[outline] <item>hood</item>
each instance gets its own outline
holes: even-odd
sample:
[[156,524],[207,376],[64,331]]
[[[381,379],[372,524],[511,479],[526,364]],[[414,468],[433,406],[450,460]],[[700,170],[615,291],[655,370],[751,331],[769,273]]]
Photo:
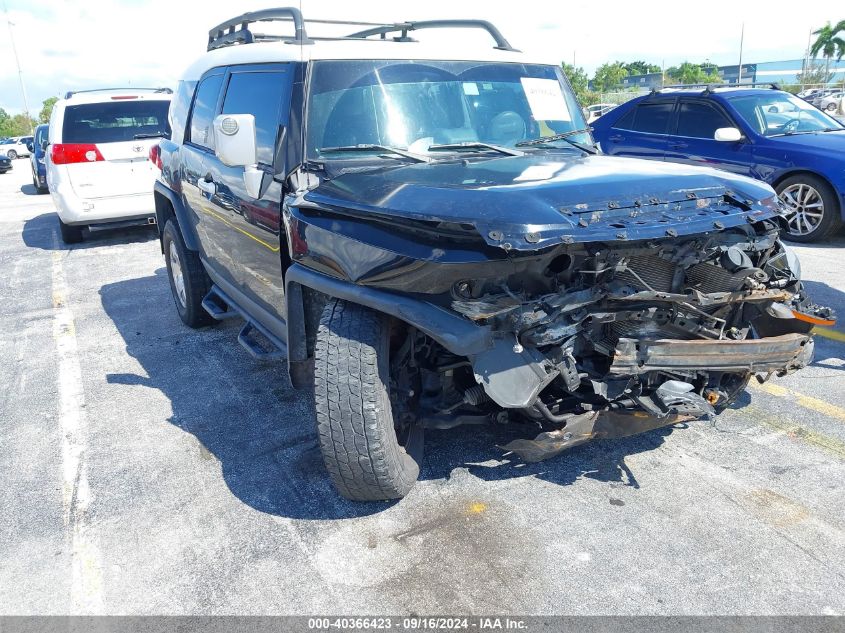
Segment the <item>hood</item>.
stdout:
[[519,250],[537,249],[555,244],[594,241],[647,239],[705,232],[745,223],[749,214],[758,220],[775,215],[774,191],[764,183],[709,168],[618,157],[565,155],[560,153],[536,153],[523,156],[413,164],[384,169],[346,173],[326,181],[304,196],[308,203],[338,211],[343,210],[401,220],[472,225],[490,245]]
[[776,140],[782,149],[801,150],[827,154],[836,154],[837,160],[842,160],[842,156],[845,151],[845,130],[833,132],[799,133],[785,136],[781,136],[770,138],[769,141]]

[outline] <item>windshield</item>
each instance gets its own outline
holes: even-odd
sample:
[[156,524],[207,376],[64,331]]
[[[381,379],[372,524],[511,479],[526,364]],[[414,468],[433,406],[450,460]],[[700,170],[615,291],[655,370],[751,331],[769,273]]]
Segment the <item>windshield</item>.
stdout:
[[140,137],[169,136],[168,110],[171,103],[167,100],[140,100],[136,101],[116,101],[75,105],[67,107],[64,114],[62,137],[64,143],[102,143],[131,141]]
[[[580,108],[559,68],[552,66],[473,62],[351,60],[313,62],[307,117],[307,157],[312,158],[348,158],[350,153],[328,152],[324,149],[362,145],[395,147],[420,154],[427,153],[432,146],[481,143],[514,148],[518,142],[586,128]],[[584,133],[570,137],[576,141],[591,143],[590,135]],[[570,148],[564,141],[559,146]]]
[[787,134],[817,132],[833,129],[843,129],[841,124],[815,107],[803,100],[786,93],[761,91],[760,95],[741,96],[729,98],[731,104],[745,121],[756,131],[765,136],[774,136]]

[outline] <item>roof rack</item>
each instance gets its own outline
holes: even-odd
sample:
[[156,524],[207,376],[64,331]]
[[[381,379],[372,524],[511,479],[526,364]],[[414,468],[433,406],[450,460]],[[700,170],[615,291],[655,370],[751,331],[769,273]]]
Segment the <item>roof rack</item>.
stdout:
[[[220,24],[209,31],[208,51],[233,44],[249,44],[256,41],[256,35],[249,30],[249,25],[256,22],[271,21],[294,21],[295,36],[287,41],[294,44],[312,44],[305,31],[304,20],[299,9],[294,7],[285,7],[249,12]],[[258,35],[259,39],[266,37]],[[236,30],[239,25],[240,29]]]
[[398,42],[409,42],[416,41],[408,36],[408,32],[416,30],[443,28],[477,28],[487,31],[496,43],[495,49],[516,52],[520,52],[511,46],[498,29],[488,21],[482,20],[447,19],[397,23],[390,25],[383,25],[351,34],[349,38],[365,38],[375,35],[380,35],[383,40],[387,34],[401,32],[401,36],[391,38]]
[[711,93],[717,89],[738,89],[765,86],[773,90],[781,90],[780,84],[770,82],[761,82],[759,83],[729,84],[701,83],[699,84],[678,84],[652,88],[649,94],[658,94],[665,89],[686,89],[703,88],[702,94],[707,94]]
[[85,93],[92,93],[110,91],[145,91],[164,94],[172,94],[173,92],[171,88],[165,87],[153,88],[131,87],[116,87],[112,88],[105,88],[69,91],[65,93],[64,99],[68,99],[75,95]]
[[[390,33],[402,33],[391,40],[399,42],[410,42],[417,41],[407,35],[410,31],[426,29],[451,28],[477,28],[487,31],[496,42],[495,49],[517,52],[494,25],[487,21],[470,19],[466,20],[456,19],[419,21],[388,24],[357,21],[322,19],[304,19],[300,10],[294,7],[285,7],[246,13],[220,24],[209,31],[208,51],[236,44],[247,44],[266,41],[283,41],[290,44],[313,44],[315,40],[361,40],[379,34],[384,41]],[[305,22],[311,23],[339,25],[363,26],[372,27],[346,36],[309,38],[305,30]],[[251,23],[278,21],[294,22],[294,36],[284,36],[255,33],[248,28]]]

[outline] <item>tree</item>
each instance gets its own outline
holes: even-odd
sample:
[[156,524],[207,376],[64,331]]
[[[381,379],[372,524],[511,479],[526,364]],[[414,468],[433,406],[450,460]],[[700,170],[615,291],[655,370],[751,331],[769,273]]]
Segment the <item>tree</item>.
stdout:
[[613,63],[605,63],[597,69],[594,78],[594,84],[597,89],[604,92],[608,92],[618,87],[629,74],[623,62],[618,61]]
[[810,50],[811,55],[815,58],[821,52],[826,61],[825,71],[825,75],[829,74],[830,61],[832,57],[836,56],[839,62],[845,54],[845,40],[837,34],[842,31],[845,31],[845,20],[840,20],[835,26],[831,26],[831,22],[827,22],[825,26],[813,32],[813,34],[818,36]]
[[39,115],[39,119],[41,123],[49,123],[51,113],[55,104],[58,100],[58,97],[51,97],[43,101],[43,106],[41,110]]
[[579,101],[583,103],[588,89],[589,80],[588,76],[582,67],[578,67],[562,62],[561,66],[564,73],[567,77]]
[[624,67],[629,75],[640,75],[656,73],[661,73],[661,67],[653,64],[650,64],[644,61],[635,61],[625,64]]
[[0,116],[0,137],[22,136],[31,134],[32,127],[36,122],[28,119],[25,114],[19,114],[9,117],[7,113],[3,112]]
[[801,85],[826,84],[832,79],[832,74],[826,68],[825,64],[821,64],[816,62],[812,62],[807,66],[796,76],[796,82]]
[[692,84],[721,83],[722,80],[717,73],[715,66],[704,64],[696,64],[688,62],[684,62],[679,66],[667,69],[667,75],[675,81],[681,84]]

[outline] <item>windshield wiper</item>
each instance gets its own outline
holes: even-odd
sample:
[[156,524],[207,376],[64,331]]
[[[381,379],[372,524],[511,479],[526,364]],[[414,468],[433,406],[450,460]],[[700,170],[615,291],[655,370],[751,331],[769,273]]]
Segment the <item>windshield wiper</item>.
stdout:
[[429,147],[427,151],[445,151],[452,150],[456,151],[465,150],[491,150],[505,155],[514,156],[523,156],[524,152],[517,150],[483,142],[471,141],[466,142],[443,144],[437,144]]
[[590,154],[597,154],[598,150],[595,147],[586,145],[572,140],[569,137],[576,135],[590,132],[590,128],[584,128],[553,135],[536,138],[518,142],[514,145],[517,147],[539,146],[561,140],[566,142],[574,147]]
[[353,145],[320,148],[319,152],[350,152],[373,151],[380,151],[389,153],[404,157],[422,163],[426,163],[431,162],[429,158],[398,148],[376,144],[359,144]]
[[142,133],[136,134],[132,137],[137,140],[141,139],[162,138],[166,138],[169,134],[162,132],[155,133]]

